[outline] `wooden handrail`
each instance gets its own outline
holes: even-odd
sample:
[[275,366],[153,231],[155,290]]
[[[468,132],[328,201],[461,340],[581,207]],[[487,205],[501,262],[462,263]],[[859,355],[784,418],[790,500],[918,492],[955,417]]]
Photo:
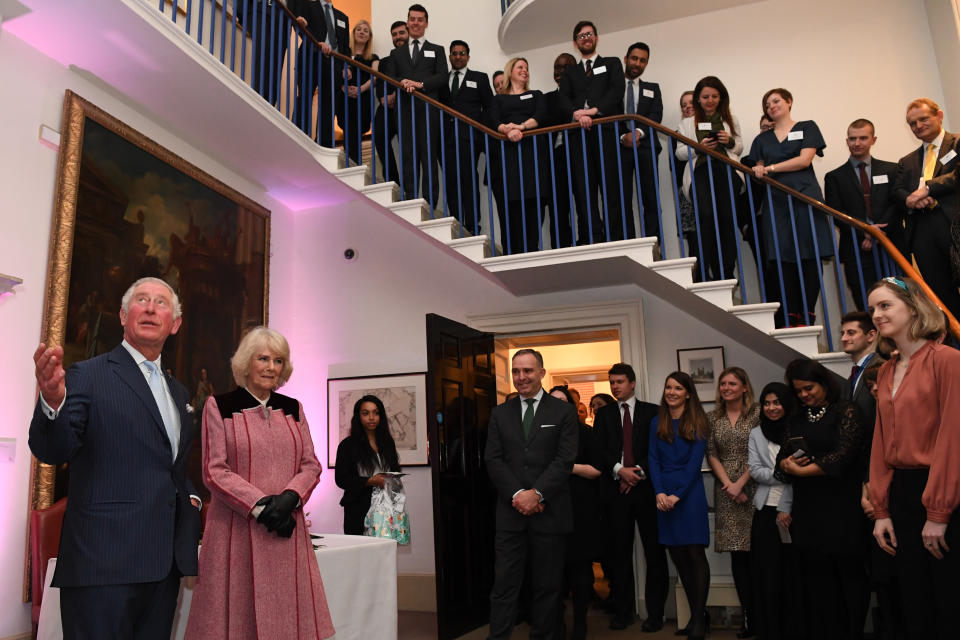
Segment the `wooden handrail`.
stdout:
[[[694,148],[701,154],[708,155],[757,181],[779,190],[850,226],[854,227],[869,235],[885,249],[907,276],[916,281],[923,291],[947,316],[950,331],[960,340],[960,323],[943,304],[907,258],[903,255],[886,235],[871,225],[852,217],[779,182],[766,177],[757,178],[749,167],[678,133],[666,126],[640,115],[621,114],[593,119],[594,125],[619,122],[634,121]],[[416,90],[412,95],[495,139],[508,140],[506,136],[470,118],[435,99]],[[349,65],[364,71],[405,92],[400,83],[391,77],[336,51],[332,51],[330,55]],[[537,135],[570,130],[581,129],[579,123],[571,122],[566,124],[532,129],[528,135]],[[296,18],[285,5],[277,3],[287,13],[299,34],[319,49],[320,43],[296,22]]]

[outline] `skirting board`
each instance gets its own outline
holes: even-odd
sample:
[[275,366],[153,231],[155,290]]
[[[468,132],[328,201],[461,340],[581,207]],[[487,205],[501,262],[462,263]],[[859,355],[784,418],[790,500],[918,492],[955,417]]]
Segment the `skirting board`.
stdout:
[[403,611],[436,612],[436,579],[434,574],[398,574],[397,580],[398,592],[398,609]]

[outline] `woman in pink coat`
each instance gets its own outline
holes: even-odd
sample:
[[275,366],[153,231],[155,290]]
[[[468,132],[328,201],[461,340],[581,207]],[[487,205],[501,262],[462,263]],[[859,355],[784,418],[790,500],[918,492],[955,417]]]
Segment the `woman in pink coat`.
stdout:
[[279,332],[260,326],[246,334],[231,361],[238,390],[208,398],[204,409],[202,430],[203,478],[212,495],[199,559],[200,567],[186,632],[187,639],[224,639],[319,640],[331,637],[334,632],[316,559],[302,509],[319,480],[321,468],[315,455],[309,428],[300,402],[274,391],[287,381],[293,370],[287,341]]

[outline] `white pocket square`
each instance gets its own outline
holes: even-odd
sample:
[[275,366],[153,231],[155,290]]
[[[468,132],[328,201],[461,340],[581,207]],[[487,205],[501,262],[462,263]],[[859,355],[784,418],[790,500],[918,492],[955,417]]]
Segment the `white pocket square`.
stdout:
[[194,409],[193,406],[188,403],[188,404],[185,405],[186,412],[190,414],[194,413]]
[[558,426],[554,424],[545,424],[540,426],[541,429],[552,428],[556,426]]

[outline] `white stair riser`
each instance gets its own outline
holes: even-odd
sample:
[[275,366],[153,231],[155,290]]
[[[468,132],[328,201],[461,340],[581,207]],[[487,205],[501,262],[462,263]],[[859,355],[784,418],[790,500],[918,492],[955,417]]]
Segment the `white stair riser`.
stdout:
[[728,288],[717,288],[698,290],[694,290],[694,293],[703,299],[719,307],[724,310],[732,306],[732,287]]
[[418,204],[395,203],[387,207],[403,219],[412,224],[417,225],[427,219],[429,215],[426,207]]
[[780,342],[804,355],[809,356],[819,353],[819,345],[816,335],[784,336],[775,336]]
[[335,174],[340,180],[352,188],[359,191],[369,183],[369,175],[364,173],[357,172],[343,175]]
[[655,262],[651,269],[664,277],[681,286],[686,287],[693,284],[692,268],[688,265],[672,265],[662,268],[657,268]]
[[747,311],[738,311],[736,306],[729,310],[733,315],[761,331],[767,334],[775,329],[775,310],[767,310],[757,311],[753,310]]
[[485,237],[481,236],[476,238],[469,238],[470,242],[459,242],[455,241],[448,244],[462,255],[475,262],[479,262],[488,257],[490,253],[488,244]]
[[394,203],[399,195],[399,188],[393,183],[379,183],[375,185],[369,185],[360,190],[364,195],[379,205],[386,207]]

